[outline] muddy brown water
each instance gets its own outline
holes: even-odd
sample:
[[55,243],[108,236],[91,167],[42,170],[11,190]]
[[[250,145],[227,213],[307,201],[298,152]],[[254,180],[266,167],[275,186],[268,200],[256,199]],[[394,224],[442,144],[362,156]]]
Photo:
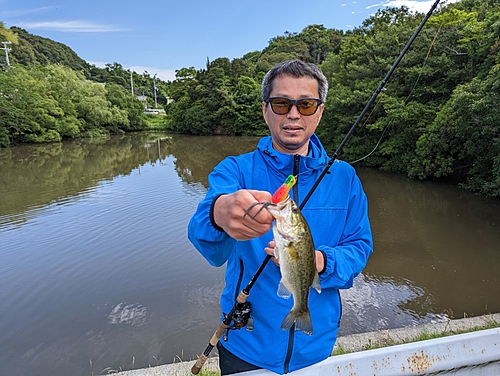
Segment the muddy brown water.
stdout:
[[[253,150],[257,138],[199,137],[135,134],[98,141],[78,141],[59,144],[21,146],[0,150],[0,345],[0,374],[19,375],[91,375],[192,359],[202,352],[217,326],[220,314],[218,300],[222,288],[224,268],[212,268],[189,243],[186,232],[187,222],[207,190],[207,174],[223,157]],[[403,176],[357,167],[369,199],[370,214],[374,235],[375,251],[363,273],[355,281],[353,289],[342,291],[343,315],[340,335],[392,328],[500,311],[500,201],[478,197],[450,185],[410,180]]]

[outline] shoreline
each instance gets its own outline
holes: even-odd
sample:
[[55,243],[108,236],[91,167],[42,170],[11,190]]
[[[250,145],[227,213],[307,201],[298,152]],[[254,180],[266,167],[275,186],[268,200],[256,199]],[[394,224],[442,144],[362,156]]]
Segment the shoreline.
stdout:
[[[478,328],[496,323],[500,327],[500,313],[466,318],[456,319],[440,322],[372,332],[362,333],[338,337],[332,353],[334,355],[358,352],[364,351],[370,349],[387,347],[419,341],[419,338],[423,335],[432,336],[430,335],[449,336],[459,335],[453,333],[474,331]],[[114,374],[120,376],[187,376],[192,375],[190,371],[196,360],[192,360],[140,369],[134,370],[124,371]],[[207,360],[202,370],[206,371],[218,372],[218,357],[214,356]]]

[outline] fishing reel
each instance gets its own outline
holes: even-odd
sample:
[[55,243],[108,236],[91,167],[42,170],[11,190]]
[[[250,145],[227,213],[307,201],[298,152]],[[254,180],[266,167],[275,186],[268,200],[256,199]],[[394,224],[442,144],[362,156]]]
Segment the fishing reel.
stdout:
[[231,330],[239,330],[246,326],[247,331],[252,331],[254,327],[253,326],[253,318],[250,317],[251,311],[251,306],[250,302],[246,301],[243,303],[237,303],[231,318],[224,314],[224,319],[226,322],[229,318],[232,323],[230,326],[228,326],[224,335],[224,341],[227,341],[228,331]]

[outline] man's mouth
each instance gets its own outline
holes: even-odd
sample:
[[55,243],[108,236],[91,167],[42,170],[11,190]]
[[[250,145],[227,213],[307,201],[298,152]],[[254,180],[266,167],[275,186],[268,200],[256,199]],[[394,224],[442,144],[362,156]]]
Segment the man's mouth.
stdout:
[[301,126],[295,125],[286,125],[285,127],[284,125],[282,129],[285,131],[289,131],[287,132],[293,131],[291,132],[299,131],[303,129]]

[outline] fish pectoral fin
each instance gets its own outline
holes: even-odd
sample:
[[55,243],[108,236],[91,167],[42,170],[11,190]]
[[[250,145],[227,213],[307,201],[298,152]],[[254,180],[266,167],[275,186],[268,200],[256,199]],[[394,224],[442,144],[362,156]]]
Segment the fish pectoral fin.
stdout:
[[281,298],[288,299],[290,298],[292,294],[288,288],[287,288],[283,282],[283,280],[281,280],[278,287],[277,295],[281,297]]
[[321,293],[321,286],[319,276],[320,275],[316,272],[314,277],[313,282],[311,286],[313,288],[319,293]]
[[287,247],[286,248],[287,250],[290,255],[294,260],[298,260],[299,258],[299,254],[297,250],[293,244],[291,244]]

